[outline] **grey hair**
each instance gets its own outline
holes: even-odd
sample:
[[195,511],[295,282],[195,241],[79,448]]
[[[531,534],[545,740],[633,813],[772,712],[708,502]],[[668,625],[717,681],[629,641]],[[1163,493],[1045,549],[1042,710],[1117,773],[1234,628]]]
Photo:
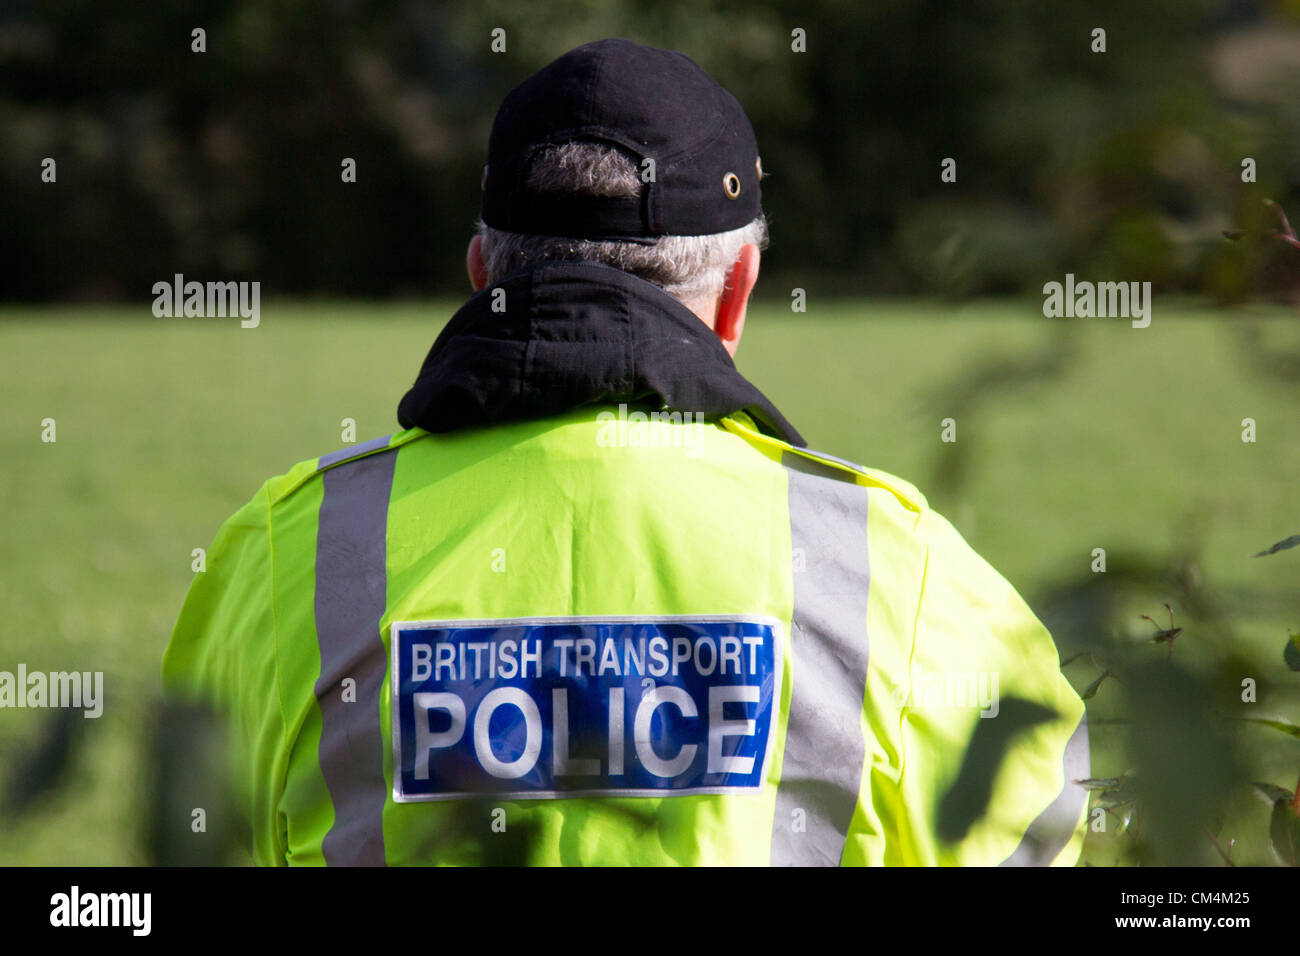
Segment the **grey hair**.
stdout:
[[[751,243],[763,250],[769,241],[765,217],[761,214],[744,227],[717,234],[698,236],[664,236],[649,244],[530,235],[501,231],[478,222],[481,250],[489,283],[533,263],[548,260],[591,261],[607,264],[652,282],[683,302],[719,295],[742,246]],[[610,197],[640,197],[642,182],[633,161],[614,148],[595,143],[573,142],[541,149],[528,171],[527,186],[534,191]]]

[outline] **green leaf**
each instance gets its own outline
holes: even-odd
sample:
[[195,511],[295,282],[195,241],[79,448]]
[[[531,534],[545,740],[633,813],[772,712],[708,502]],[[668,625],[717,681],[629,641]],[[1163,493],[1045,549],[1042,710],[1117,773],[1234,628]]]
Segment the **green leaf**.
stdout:
[[1270,727],[1295,738],[1300,739],[1300,727],[1284,721],[1259,718],[1237,718],[1243,721],[1254,723]]
[[1131,805],[1136,798],[1135,772],[1130,769],[1115,777],[1107,778],[1089,778],[1073,781],[1087,790],[1098,792],[1092,806],[1103,809],[1112,810]]
[[1290,670],[1295,671],[1300,671],[1300,633],[1295,633],[1290,635],[1283,652],[1284,661]]
[[1081,700],[1088,700],[1094,697],[1105,679],[1110,676],[1109,672],[1104,672],[1090,683],[1081,696]]
[[1116,815],[1120,821],[1115,831],[1118,835],[1124,833],[1132,828],[1137,814],[1137,809],[1136,805],[1129,805],[1127,809],[1121,812],[1117,811]]
[[1300,546],[1300,535],[1293,535],[1285,539],[1276,543],[1266,550],[1255,554],[1254,557],[1264,556]]
[[1280,801],[1291,802],[1293,798],[1293,793],[1282,787],[1270,783],[1257,781],[1252,784],[1256,790],[1268,803],[1272,804]]
[[1274,806],[1270,822],[1270,842],[1275,853],[1285,865],[1294,866],[1300,865],[1300,818],[1287,801],[1277,801]]
[[1131,792],[1117,791],[1105,791],[1096,801],[1094,807],[1106,810],[1113,810],[1133,804],[1135,800],[1135,796]]

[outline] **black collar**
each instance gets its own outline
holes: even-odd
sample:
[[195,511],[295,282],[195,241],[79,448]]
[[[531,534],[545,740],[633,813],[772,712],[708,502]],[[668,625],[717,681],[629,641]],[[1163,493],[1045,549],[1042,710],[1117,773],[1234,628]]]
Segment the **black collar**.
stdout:
[[700,413],[708,420],[745,410],[762,430],[801,448],[807,444],[774,406],[738,372],[720,340],[695,314],[656,285],[609,266],[585,262],[544,262],[517,272],[475,294],[450,320],[433,345],[414,384],[399,403],[398,418],[403,428],[418,427],[434,432],[512,420],[549,417],[588,403],[655,401],[669,410]]

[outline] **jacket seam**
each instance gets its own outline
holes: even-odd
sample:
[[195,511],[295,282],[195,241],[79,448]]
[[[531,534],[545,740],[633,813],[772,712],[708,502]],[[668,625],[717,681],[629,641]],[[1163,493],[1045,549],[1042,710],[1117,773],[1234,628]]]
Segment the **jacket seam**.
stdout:
[[[296,492],[314,478],[333,468],[348,464],[363,458],[393,450],[414,441],[427,437],[431,433],[421,428],[415,427],[401,432],[395,432],[390,438],[389,444],[382,448],[376,448],[352,457],[342,459],[323,467],[317,467],[294,482],[291,486],[275,495],[272,504],[278,504]],[[320,455],[313,459],[303,460],[319,462]],[[399,435],[405,435],[399,439],[395,437]],[[413,434],[404,434],[409,431]]]
[[291,755],[288,743],[288,721],[284,697],[280,660],[281,646],[278,621],[278,610],[276,596],[273,519],[273,511],[268,487],[267,494],[267,523],[269,580],[274,649],[274,670],[277,702],[281,720],[281,740],[280,749],[283,762],[283,769],[277,780],[272,812],[272,835],[279,852],[279,863],[287,860],[287,840],[282,842],[279,821],[279,807],[287,786],[287,779]]
[[[795,453],[843,473],[848,478],[864,480],[871,485],[890,492],[905,509],[914,513],[913,533],[919,525],[924,506],[892,483],[866,470],[827,457],[810,449],[797,447],[778,438],[763,434],[755,428],[750,428],[736,417],[744,412],[735,412],[721,417],[723,427],[734,433],[738,427],[743,433],[741,437],[777,446],[781,450]],[[752,422],[752,418],[745,414],[746,420]]]
[[904,721],[911,704],[906,702],[911,698],[913,686],[912,681],[914,664],[918,641],[919,624],[923,608],[930,560],[930,547],[927,545],[915,609],[911,646],[908,656],[906,677],[908,694],[899,710],[898,723],[900,764],[899,769],[899,792],[900,804],[905,804],[904,796],[907,761],[907,747],[904,732]]

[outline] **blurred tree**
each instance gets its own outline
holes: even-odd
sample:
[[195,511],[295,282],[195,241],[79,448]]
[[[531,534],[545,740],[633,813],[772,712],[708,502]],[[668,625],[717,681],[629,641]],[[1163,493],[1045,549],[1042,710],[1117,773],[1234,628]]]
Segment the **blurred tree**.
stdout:
[[[200,0],[184,9],[111,0],[13,0],[0,11],[0,291],[5,299],[146,298],[151,284],[174,273],[262,280],[266,294],[373,295],[463,293],[462,248],[476,215],[488,130],[501,96],[528,74],[580,42],[614,34],[685,51],[721,80],[745,104],[760,137],[773,238],[762,288],[778,290],[789,275],[818,291],[979,293],[1033,290],[1066,271],[1242,295],[1257,279],[1218,235],[1265,194],[1293,206],[1300,187],[1297,5],[1248,0],[1164,0],[1119,7],[1094,0],[1059,7],[1014,0],[853,4],[837,0],[665,0],[652,7],[629,0],[570,0],[544,5],[495,0],[458,4]],[[1259,183],[1240,182],[1242,156],[1256,159]],[[40,181],[43,158],[57,160],[57,184]],[[956,182],[941,182],[940,161],[956,160]],[[356,183],[341,182],[343,158],[356,160]],[[193,29],[206,30],[206,53],[190,49]],[[1093,52],[1092,30],[1106,29],[1106,52]],[[491,51],[492,30],[505,30],[505,52]],[[791,49],[795,29],[805,31],[806,53]]]

